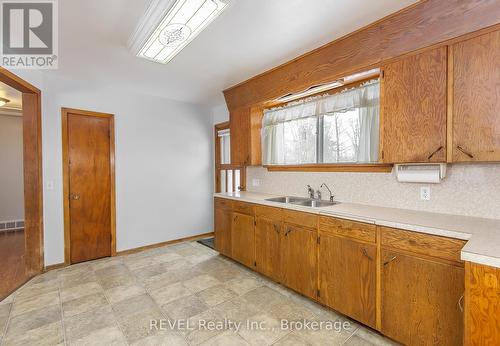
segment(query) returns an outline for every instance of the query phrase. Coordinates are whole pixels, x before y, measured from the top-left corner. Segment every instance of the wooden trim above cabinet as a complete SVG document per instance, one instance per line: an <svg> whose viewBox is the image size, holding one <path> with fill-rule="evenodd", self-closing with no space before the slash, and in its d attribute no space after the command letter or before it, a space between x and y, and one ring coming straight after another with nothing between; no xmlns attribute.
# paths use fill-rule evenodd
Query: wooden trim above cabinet
<svg viewBox="0 0 500 346"><path fill-rule="evenodd" d="M290 61L225 90L224 95L230 110L242 107L248 107L272 100L288 93L302 90L316 83L328 82L361 68L374 65L423 48L439 44L446 44L446 41L498 24L500 16L500 8L496 2L473 0L464 1L460 0L428 0L419 2L387 16L356 31L309 52ZM415 30L408 31L409 26Z"/></svg>
<svg viewBox="0 0 500 346"><path fill-rule="evenodd" d="M264 167L269 171L286 171L309 172L361 172L384 173L391 173L393 165L391 164L305 164L303 165L265 165Z"/></svg>

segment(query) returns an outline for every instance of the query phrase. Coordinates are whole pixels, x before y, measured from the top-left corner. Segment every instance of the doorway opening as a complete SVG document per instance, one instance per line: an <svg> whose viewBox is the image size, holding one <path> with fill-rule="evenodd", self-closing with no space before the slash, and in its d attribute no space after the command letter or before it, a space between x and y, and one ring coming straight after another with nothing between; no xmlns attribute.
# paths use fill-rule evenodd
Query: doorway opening
<svg viewBox="0 0 500 346"><path fill-rule="evenodd" d="M41 148L41 93L37 88L7 70L0 68L0 218L0 278L0 300L2 300L29 279L43 270L42 173Z"/></svg>

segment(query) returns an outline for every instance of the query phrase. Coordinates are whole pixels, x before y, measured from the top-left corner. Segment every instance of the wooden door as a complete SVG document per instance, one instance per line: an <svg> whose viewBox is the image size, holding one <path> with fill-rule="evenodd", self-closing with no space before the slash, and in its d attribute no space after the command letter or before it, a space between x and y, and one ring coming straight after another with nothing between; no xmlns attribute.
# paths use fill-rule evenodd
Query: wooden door
<svg viewBox="0 0 500 346"><path fill-rule="evenodd" d="M250 108L244 107L230 112L230 123L231 165L247 165L250 161Z"/></svg>
<svg viewBox="0 0 500 346"><path fill-rule="evenodd" d="M255 263L255 244L254 217L249 215L233 212L232 226L231 228L232 258L245 265L253 268Z"/></svg>
<svg viewBox="0 0 500 346"><path fill-rule="evenodd" d="M76 263L112 255L112 226L113 221L112 210L112 165L113 161L111 136L112 130L112 117L93 113L95 116L83 111L69 110L64 113L67 129L67 173L68 195L68 205L69 245L69 263Z"/></svg>
<svg viewBox="0 0 500 346"><path fill-rule="evenodd" d="M232 217L232 213L230 209L218 208L216 206L214 219L215 221L215 246L218 251L222 254L229 257L231 256L231 231Z"/></svg>
<svg viewBox="0 0 500 346"><path fill-rule="evenodd" d="M283 283L287 286L311 298L316 299L317 293L317 230L305 227L285 224L283 234L281 238L281 267Z"/></svg>
<svg viewBox="0 0 500 346"><path fill-rule="evenodd" d="M382 85L382 119L381 123L382 143L382 162L387 163L414 162L446 162L446 137L447 115L446 101L447 93L447 52L446 47L442 47L399 60L384 67L384 73Z"/></svg>
<svg viewBox="0 0 500 346"><path fill-rule="evenodd" d="M319 267L320 301L326 305L350 317L375 329L376 317L375 311L376 301L376 246L355 241L344 238L325 235L321 234L318 259Z"/></svg>
<svg viewBox="0 0 500 346"><path fill-rule="evenodd" d="M500 161L500 35L500 31L496 31L455 44L452 48L453 64L453 109L452 113L453 125L453 140L452 161L457 162L486 161Z"/></svg>
<svg viewBox="0 0 500 346"><path fill-rule="evenodd" d="M282 231L282 223L279 221L263 217L256 217L255 237L256 241L255 247L256 251L256 267L258 271L274 280L279 282L281 270L280 263L280 235Z"/></svg>
<svg viewBox="0 0 500 346"><path fill-rule="evenodd" d="M464 293L464 268L457 266L428 260L387 250L382 249L381 262L382 269L381 278L381 293L382 333L390 338L407 345L463 345L463 314L460 309L459 302L461 297Z"/></svg>

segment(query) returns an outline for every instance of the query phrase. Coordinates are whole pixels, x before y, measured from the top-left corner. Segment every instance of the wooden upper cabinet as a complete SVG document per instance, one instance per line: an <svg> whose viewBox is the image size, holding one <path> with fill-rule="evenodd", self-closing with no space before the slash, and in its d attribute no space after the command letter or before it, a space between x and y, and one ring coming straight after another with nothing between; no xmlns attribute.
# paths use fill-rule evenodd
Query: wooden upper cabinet
<svg viewBox="0 0 500 346"><path fill-rule="evenodd" d="M255 221L254 216L233 212L231 232L232 252L232 258L245 265L253 268L255 263L255 234L254 225Z"/></svg>
<svg viewBox="0 0 500 346"><path fill-rule="evenodd" d="M485 161L500 161L500 31L496 31L461 42L452 46L453 86L453 108L452 112L453 126L453 138L452 161L456 162Z"/></svg>
<svg viewBox="0 0 500 346"><path fill-rule="evenodd" d="M453 265L425 259L382 248L381 257L381 332L385 335L406 345L445 345L454 346L463 344L463 314L460 310L460 306L464 292L464 271L463 267Z"/></svg>
<svg viewBox="0 0 500 346"><path fill-rule="evenodd" d="M383 163L426 162L446 162L447 94L447 47L441 47L416 55L410 56L389 64L383 67L384 73L381 94L381 105L382 109L381 122L382 159Z"/></svg>
<svg viewBox="0 0 500 346"><path fill-rule="evenodd" d="M232 110L230 113L230 133L231 155L231 164L236 165L245 165L249 163L250 159L250 140L249 136L250 120L250 113L249 108L241 108L236 110Z"/></svg>
<svg viewBox="0 0 500 346"><path fill-rule="evenodd" d="M230 111L231 165L261 165L261 138L260 134L263 112L262 108L258 107L252 108L248 107L245 107Z"/></svg>
<svg viewBox="0 0 500 346"><path fill-rule="evenodd" d="M373 328L376 328L376 260L377 252L376 245L367 244L341 237L325 235L321 233L318 258L319 266L320 302Z"/></svg>
<svg viewBox="0 0 500 346"><path fill-rule="evenodd" d="M315 229L287 224L284 224L283 234L281 238L281 267L283 283L287 286L315 300L317 291L317 230Z"/></svg>

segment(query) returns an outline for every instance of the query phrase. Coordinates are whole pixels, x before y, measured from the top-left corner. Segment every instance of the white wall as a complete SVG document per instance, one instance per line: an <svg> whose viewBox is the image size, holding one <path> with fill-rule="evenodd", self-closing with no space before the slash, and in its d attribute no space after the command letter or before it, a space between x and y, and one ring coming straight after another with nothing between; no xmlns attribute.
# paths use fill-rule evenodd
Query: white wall
<svg viewBox="0 0 500 346"><path fill-rule="evenodd" d="M44 190L44 227L45 265L63 262L64 258L61 132L61 107L78 108L115 114L116 160L117 238L117 251L124 250L212 231L212 199L211 194L213 190L212 129L210 112L194 105L146 95L130 94L114 89L83 84L77 81L58 79L22 71L19 75L42 89L42 130ZM47 182L54 182L54 190L47 190Z"/></svg>
<svg viewBox="0 0 500 346"><path fill-rule="evenodd" d="M5 221L24 220L24 193L23 170L23 119L19 116L14 116L0 115L0 221Z"/></svg>

